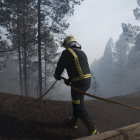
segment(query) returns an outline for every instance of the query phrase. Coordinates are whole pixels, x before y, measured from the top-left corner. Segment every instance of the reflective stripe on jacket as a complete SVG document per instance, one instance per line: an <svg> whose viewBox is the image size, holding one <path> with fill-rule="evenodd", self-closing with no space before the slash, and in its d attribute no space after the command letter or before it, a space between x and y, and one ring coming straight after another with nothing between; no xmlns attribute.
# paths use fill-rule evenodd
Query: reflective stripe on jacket
<svg viewBox="0 0 140 140"><path fill-rule="evenodd" d="M91 77L90 71L88 63L86 54L80 49L78 48L68 48L68 49L63 51L61 55L57 64L56 70L55 73L56 76L61 76L61 75L64 70L64 68L66 68L68 75L72 82L78 81L80 80L84 81L83 80ZM91 80L90 78L89 80Z"/></svg>

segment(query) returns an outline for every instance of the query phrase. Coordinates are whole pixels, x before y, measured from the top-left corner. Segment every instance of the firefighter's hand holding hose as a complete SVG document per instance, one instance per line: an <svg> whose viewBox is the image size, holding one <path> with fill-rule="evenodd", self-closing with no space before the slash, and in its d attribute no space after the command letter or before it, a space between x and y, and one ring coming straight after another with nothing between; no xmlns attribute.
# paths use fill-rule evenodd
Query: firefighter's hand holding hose
<svg viewBox="0 0 140 140"><path fill-rule="evenodd" d="M54 74L54 78L57 80L61 80L61 77Z"/></svg>
<svg viewBox="0 0 140 140"><path fill-rule="evenodd" d="M64 80L64 81L67 86L69 86L69 85L71 82L70 78L66 80Z"/></svg>
<svg viewBox="0 0 140 140"><path fill-rule="evenodd" d="M71 82L70 78L65 80L64 81L65 83L68 87ZM61 80L63 78L60 76L58 76L54 74L55 79L57 80Z"/></svg>

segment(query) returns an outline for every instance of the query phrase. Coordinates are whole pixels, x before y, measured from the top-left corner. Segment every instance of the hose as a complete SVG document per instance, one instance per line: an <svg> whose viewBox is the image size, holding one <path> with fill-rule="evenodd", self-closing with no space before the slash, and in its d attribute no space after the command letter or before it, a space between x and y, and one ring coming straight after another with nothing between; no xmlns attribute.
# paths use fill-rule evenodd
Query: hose
<svg viewBox="0 0 140 140"><path fill-rule="evenodd" d="M121 105L135 109L140 110L140 108L135 107L128 105L118 102L111 100L103 98L93 95L90 94L80 90L76 88L70 84L69 84L72 89L80 93L91 97L94 98L105 101L110 102L112 103ZM67 81L67 79L63 77L60 77L65 81Z"/></svg>
<svg viewBox="0 0 140 140"><path fill-rule="evenodd" d="M103 98L98 96L92 95L83 91L80 90L76 88L70 84L69 84L72 89L80 93L91 97L94 98L108 102L115 103L113 104L118 104L124 106L138 110L140 110L140 108L139 108L125 104L111 100ZM45 94L41 96L41 97L30 103L25 106L20 106L17 110L22 108L25 107L29 106L37 102L38 101L47 94L50 90L55 84L57 81L57 79L54 83ZM60 77L65 81L67 81L67 79L63 77Z"/></svg>

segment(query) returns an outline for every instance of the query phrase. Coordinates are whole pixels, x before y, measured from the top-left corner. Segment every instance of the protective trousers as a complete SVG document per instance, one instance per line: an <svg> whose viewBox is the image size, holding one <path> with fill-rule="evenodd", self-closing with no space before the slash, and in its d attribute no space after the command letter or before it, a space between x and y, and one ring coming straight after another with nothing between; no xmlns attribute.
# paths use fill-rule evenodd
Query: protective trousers
<svg viewBox="0 0 140 140"><path fill-rule="evenodd" d="M75 125L79 117L83 122L84 122L86 127L90 126L89 125L92 121L92 119L90 115L86 109L85 110L84 103L84 95L78 92L77 92L71 88L72 105L73 107L73 120L75 120ZM85 92L89 89L90 85L90 81L89 83L83 84L76 84L72 83L72 85L76 88Z"/></svg>

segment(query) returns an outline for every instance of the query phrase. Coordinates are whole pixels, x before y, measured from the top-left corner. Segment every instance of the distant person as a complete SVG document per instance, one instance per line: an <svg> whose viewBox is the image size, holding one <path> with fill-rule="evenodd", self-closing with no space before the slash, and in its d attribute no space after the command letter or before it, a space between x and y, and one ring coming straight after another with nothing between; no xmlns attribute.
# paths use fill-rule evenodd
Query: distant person
<svg viewBox="0 0 140 140"><path fill-rule="evenodd" d="M81 46L73 35L68 35L64 40L62 44L62 47L66 48L62 53L57 65L54 76L56 80L61 80L61 75L65 68L67 71L69 78L67 82L65 82L66 85L70 85L68 84L70 83L76 88L85 92L89 89L91 81L91 76L87 58L86 54L81 50ZM77 126L76 124L79 117L85 124L85 125L88 129L87 136L96 134L100 133L95 128L90 115L87 111L84 106L84 95L80 93L75 91L71 88L71 92L73 111L73 118L69 117L67 120L71 125L73 128L77 128Z"/></svg>

